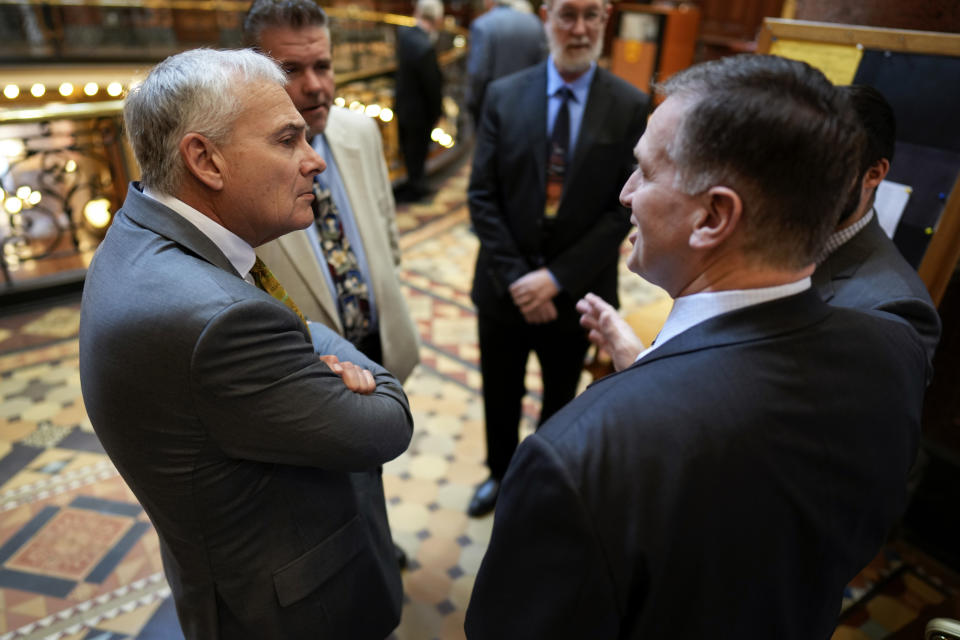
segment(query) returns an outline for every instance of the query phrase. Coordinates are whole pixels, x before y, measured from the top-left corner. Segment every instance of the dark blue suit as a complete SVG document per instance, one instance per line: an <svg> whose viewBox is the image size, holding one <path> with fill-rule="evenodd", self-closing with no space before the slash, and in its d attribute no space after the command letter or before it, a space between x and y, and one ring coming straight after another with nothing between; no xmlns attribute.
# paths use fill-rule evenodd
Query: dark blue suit
<svg viewBox="0 0 960 640"><path fill-rule="evenodd" d="M905 502L904 480L918 443L926 356L907 325L857 311L829 307L811 291L716 316L674 337L630 367L597 382L520 445L501 490L491 542L480 569L465 620L469 640L527 638L715 638L804 640L828 638L836 623L844 586L875 554Z"/></svg>

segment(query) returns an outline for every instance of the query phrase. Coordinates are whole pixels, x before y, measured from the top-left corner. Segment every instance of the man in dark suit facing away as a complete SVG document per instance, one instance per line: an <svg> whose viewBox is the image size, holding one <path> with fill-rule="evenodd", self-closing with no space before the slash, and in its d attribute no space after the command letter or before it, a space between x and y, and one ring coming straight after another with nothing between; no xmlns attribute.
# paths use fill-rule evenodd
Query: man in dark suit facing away
<svg viewBox="0 0 960 640"><path fill-rule="evenodd" d="M637 166L620 197L632 210L630 270L663 287L676 301L661 333L634 364L595 383L520 445L503 484L489 548L480 568L466 618L467 638L713 638L800 640L829 637L836 623L845 584L873 557L905 501L905 478L918 442L926 357L910 325L878 314L828 306L811 287L810 275L857 173L863 135L844 96L820 72L802 62L750 54L695 66L671 78L636 150Z"/></svg>
<svg viewBox="0 0 960 640"><path fill-rule="evenodd" d="M869 85L849 85L840 88L847 93L867 136L865 152L861 160L859 176L845 207L839 224L828 240L813 277L813 284L825 301L832 305L863 309L876 309L905 319L915 328L931 363L941 332L940 318L923 282L880 226L874 203L877 189L888 173L894 156L896 125L894 112L882 94Z"/></svg>
<svg viewBox="0 0 960 640"><path fill-rule="evenodd" d="M317 356L305 320L267 267L255 257L254 247L312 223L313 178L326 167L306 139L306 124L284 90L285 74L272 60L251 51L192 50L158 64L125 101L125 123L143 178L133 185L87 272L80 324L80 372L84 403L99 439L157 528L166 575L186 639L385 638L398 623L402 604L402 586L387 523L380 465L403 452L411 439L412 419L399 381L324 326L314 325Z"/></svg>
<svg viewBox="0 0 960 640"><path fill-rule="evenodd" d="M429 194L425 176L425 164L431 139L431 132L442 113L442 74L439 67L434 43L443 18L443 6L440 0L417 0L414 16L417 24L412 27L398 26L396 33L396 48L397 66L394 110L397 118L399 143L407 173L407 180L397 192L398 201L417 201Z"/></svg>
<svg viewBox="0 0 960 640"><path fill-rule="evenodd" d="M618 251L629 227L628 214L618 200L619 190L634 165L630 149L644 129L649 103L644 93L597 66L610 6L605 0L552 0L540 9L551 52L546 62L493 82L488 88L479 127L468 193L471 221L480 242L471 296L477 308L489 478L478 487L467 509L470 516L481 516L494 508L500 483L518 442L526 363L531 351L536 352L543 374L542 422L575 396L588 344L574 302L590 290L616 306Z"/></svg>

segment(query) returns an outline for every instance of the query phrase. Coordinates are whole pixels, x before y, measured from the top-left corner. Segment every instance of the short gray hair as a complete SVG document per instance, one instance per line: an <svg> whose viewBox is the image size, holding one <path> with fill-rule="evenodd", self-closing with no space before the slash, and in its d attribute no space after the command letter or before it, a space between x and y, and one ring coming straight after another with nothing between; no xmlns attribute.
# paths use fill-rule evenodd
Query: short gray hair
<svg viewBox="0 0 960 640"><path fill-rule="evenodd" d="M179 143L187 133L199 133L218 145L228 141L234 124L243 107L243 86L254 82L274 83L282 87L286 84L285 74L270 58L250 50L220 51L209 49L195 49L171 56L154 67L140 86L131 90L125 102L124 113L125 128L141 171L143 185L162 194L176 195L184 176L185 167L179 151Z"/></svg>

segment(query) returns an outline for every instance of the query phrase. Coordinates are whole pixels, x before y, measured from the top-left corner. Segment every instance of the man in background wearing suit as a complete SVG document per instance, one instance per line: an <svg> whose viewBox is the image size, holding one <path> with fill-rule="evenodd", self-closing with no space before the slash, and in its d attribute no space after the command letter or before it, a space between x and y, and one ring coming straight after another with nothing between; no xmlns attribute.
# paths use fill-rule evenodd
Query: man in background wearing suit
<svg viewBox="0 0 960 640"><path fill-rule="evenodd" d="M876 309L902 318L910 323L916 330L931 363L941 332L940 318L922 281L880 226L874 204L877 188L887 175L893 158L896 138L896 122L893 110L881 93L872 87L864 85L843 86L867 134L867 144L859 168L859 176L842 214L840 224L828 240L813 277L813 284L824 300L832 305L862 309Z"/></svg>
<svg viewBox="0 0 960 640"><path fill-rule="evenodd" d="M477 311L489 478L478 487L468 507L468 514L478 517L494 509L500 484L517 444L526 365L530 350L537 354L543 377L541 423L575 396L588 344L574 302L588 291L594 291L616 306L618 249L629 227L628 214L618 200L619 189L632 169L631 146L644 129L648 107L648 96L596 65L610 8L604 0L554 0L540 9L551 53L547 62L498 80L489 86L478 131L468 194L471 222L480 241L472 292Z"/></svg>
<svg viewBox="0 0 960 640"><path fill-rule="evenodd" d="M384 638L399 622L403 590L390 538L379 466L403 452L412 436L412 420L402 388L394 377L321 324L311 328L323 356L316 355L306 323L283 287L255 255L253 247L312 223L313 178L326 167L305 139L306 124L284 91L285 75L270 59L250 51L195 50L176 55L157 65L125 101L125 125L142 173L142 183L134 183L87 272L80 323L80 374L85 405L99 439L157 528L165 570L185 636L190 640L221 638Z"/></svg>
<svg viewBox="0 0 960 640"><path fill-rule="evenodd" d="M439 67L434 43L443 18L443 4L438 0L417 0L414 15L417 24L412 27L399 26L396 31L396 58L395 99L394 110L397 118L399 143L407 173L406 183L398 190L397 197L405 201L417 201L431 193L425 181L425 164L431 139L431 132L442 113L442 74Z"/></svg>
<svg viewBox="0 0 960 640"><path fill-rule="evenodd" d="M473 20L470 26L470 48L467 63L466 105L475 123L479 123L483 101L487 86L492 81L541 62L546 54L546 41L542 24L527 6L525 11L517 7L527 4L527 0L485 0L486 13Z"/></svg>
<svg viewBox="0 0 960 640"><path fill-rule="evenodd" d="M353 280L335 277L344 269L345 246L328 237L331 216L315 205L316 224L281 237L258 248L257 252L277 276L308 319L321 323L350 340L362 353L385 367L403 383L419 360L417 334L402 293L396 271L400 261L395 207L378 127L372 118L332 105L335 89L329 26L324 11L311 0L256 0L249 10L244 24L246 41L277 60L288 75L286 90L308 125L308 136L315 151L323 157L328 169L314 180L317 191L335 204L338 221L350 250Z"/></svg>
<svg viewBox="0 0 960 640"><path fill-rule="evenodd" d="M468 639L531 637L807 639L828 637L836 624L845 585L876 553L905 502L905 480L919 437L926 357L910 325L878 314L828 306L811 287L810 276L856 176L863 136L843 93L806 63L750 54L702 64L671 77L636 149L637 168L621 192L635 225L628 267L675 297L674 307L654 344L632 365L595 383L521 444L505 478L489 547L480 569L465 620Z"/></svg>

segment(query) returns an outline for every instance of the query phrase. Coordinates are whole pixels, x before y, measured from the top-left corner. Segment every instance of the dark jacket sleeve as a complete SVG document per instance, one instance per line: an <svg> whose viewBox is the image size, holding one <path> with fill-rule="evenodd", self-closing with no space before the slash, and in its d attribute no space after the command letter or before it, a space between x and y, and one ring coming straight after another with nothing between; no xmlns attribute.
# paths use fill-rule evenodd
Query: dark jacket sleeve
<svg viewBox="0 0 960 640"><path fill-rule="evenodd" d="M479 571L466 615L465 630L469 640L537 638L618 638L619 620L613 582L592 521L560 459L546 440L532 436L524 441L515 456L500 493L491 541Z"/></svg>
<svg viewBox="0 0 960 640"><path fill-rule="evenodd" d="M320 325L313 329L329 335L320 336L324 352L366 366L374 375L377 389L369 395L353 393L314 353L312 346L306 341L294 315L260 300L244 300L227 307L210 321L195 344L190 371L196 413L219 448L230 457L291 465L320 467L332 470L361 471L380 465L403 453L410 441L413 425L407 400L399 382L384 369L364 357L347 342Z"/></svg>

